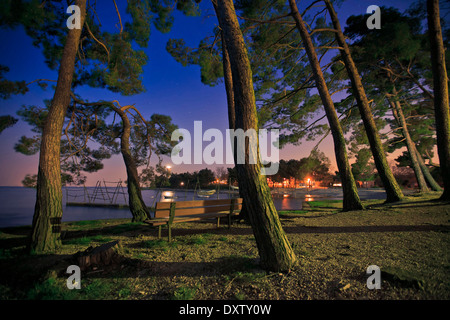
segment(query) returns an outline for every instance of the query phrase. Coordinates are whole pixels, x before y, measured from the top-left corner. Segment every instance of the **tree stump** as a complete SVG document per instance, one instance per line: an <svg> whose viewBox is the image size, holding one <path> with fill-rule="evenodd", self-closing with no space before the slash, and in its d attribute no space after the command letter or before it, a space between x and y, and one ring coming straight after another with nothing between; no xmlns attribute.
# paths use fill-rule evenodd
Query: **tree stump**
<svg viewBox="0 0 450 320"><path fill-rule="evenodd" d="M75 256L77 260L79 268L83 271L93 266L106 266L118 263L120 261L121 257L119 253L121 247L119 241L113 241L99 246L94 248L92 246L88 248L82 252L78 252Z"/></svg>

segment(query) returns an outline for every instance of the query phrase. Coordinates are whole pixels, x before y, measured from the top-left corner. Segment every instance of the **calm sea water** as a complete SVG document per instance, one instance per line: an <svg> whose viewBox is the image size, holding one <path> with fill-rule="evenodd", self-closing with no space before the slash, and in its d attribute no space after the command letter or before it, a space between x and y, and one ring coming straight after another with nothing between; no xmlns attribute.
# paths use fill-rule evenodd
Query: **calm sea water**
<svg viewBox="0 0 450 320"><path fill-rule="evenodd" d="M63 189L63 216L62 221L72 221L106 219L117 218L131 218L131 214L128 209L92 207L65 206L67 202L81 202L112 203L127 204L128 200L126 189L119 190L114 188L104 188L95 190L95 188L78 188L70 187ZM28 188L18 187L0 187L0 227L20 226L31 225L33 215L36 196L36 190ZM298 210L302 208L303 201L325 199L342 199L342 193L340 189L319 189L307 190L303 189L294 191L280 190L279 194L274 195L274 204L278 210ZM155 202L160 201L177 201L206 199L200 198L192 191L176 190L177 191L165 190L143 190L143 196L144 200L148 206L154 206ZM380 189L359 189L361 199L384 199L385 195L384 191ZM223 191L211 196L208 199L225 199L231 197L227 191Z"/></svg>

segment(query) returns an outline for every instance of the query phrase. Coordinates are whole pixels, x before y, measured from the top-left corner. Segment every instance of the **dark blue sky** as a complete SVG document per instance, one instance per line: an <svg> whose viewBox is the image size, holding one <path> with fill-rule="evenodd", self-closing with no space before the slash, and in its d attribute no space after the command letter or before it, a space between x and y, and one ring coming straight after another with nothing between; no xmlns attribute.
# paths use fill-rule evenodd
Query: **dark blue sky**
<svg viewBox="0 0 450 320"><path fill-rule="evenodd" d="M162 34L153 27L149 45L147 49L148 63L144 68L143 79L147 92L135 96L123 97L105 90L86 88L78 92L90 100L119 100L121 105L135 104L147 118L154 113L166 114L171 116L175 124L192 132L194 121L203 120L203 130L210 128L217 128L224 132L228 123L225 89L222 83L214 88L201 84L199 68L195 66L183 67L175 61L164 49L168 38L184 38L188 45L196 47L201 39L210 34L217 22L209 1L202 1L203 17L187 17L176 13L174 26L169 34ZM31 41L22 29L12 30L0 29L0 43L4 44L0 54L0 64L6 65L11 69L6 78L13 80L24 80L28 82L41 78L56 79L57 73L48 69L45 64L41 50L32 46ZM4 131L0 136L0 186L19 186L25 174L37 174L38 156L26 156L15 152L13 146L22 135L32 136L29 126L20 121L15 126ZM17 96L5 101L0 101L0 115L15 115L20 106L33 104L41 106L43 99L51 99L53 93L51 89L43 91L36 85L32 85L29 92L23 96ZM383 5L395 7L403 11L413 2L402 0L385 1L365 0L349 0L343 2L341 7L336 8L343 27L347 18L351 15L364 14L369 5ZM95 185L96 181L104 178L109 181L125 180L126 175L121 156L116 156L104 162L104 169L88 176L87 185ZM305 142L300 147L287 147L280 151L280 157L287 159L299 159L308 155L314 143ZM326 138L320 149L335 163L330 138ZM191 165L182 167L173 167L175 172L200 170L207 165ZM113 10L110 16L112 21L117 18ZM170 164L170 158L166 158L165 163ZM300 9L302 4L310 1L300 1Z"/></svg>

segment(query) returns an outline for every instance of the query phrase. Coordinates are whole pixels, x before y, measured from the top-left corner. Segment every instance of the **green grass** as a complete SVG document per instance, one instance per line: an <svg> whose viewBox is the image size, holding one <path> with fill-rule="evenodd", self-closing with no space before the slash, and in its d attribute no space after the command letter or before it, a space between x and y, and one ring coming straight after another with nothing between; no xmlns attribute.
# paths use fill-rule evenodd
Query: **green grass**
<svg viewBox="0 0 450 320"><path fill-rule="evenodd" d="M303 215L309 213L309 211L305 210L287 210L285 211L278 211L278 213L280 216L287 215Z"/></svg>
<svg viewBox="0 0 450 320"><path fill-rule="evenodd" d="M70 225L79 226L96 226L101 224L102 222L98 220L85 220L81 221L71 222Z"/></svg>
<svg viewBox="0 0 450 320"><path fill-rule="evenodd" d="M384 281L388 281L395 285L403 287L407 287L419 289L423 289L424 285L428 282L417 272L397 267L384 267L381 273L381 276Z"/></svg>
<svg viewBox="0 0 450 320"><path fill-rule="evenodd" d="M172 300L193 300L195 296L196 292L198 288L196 287L188 287L185 286L178 288L173 294Z"/></svg>
<svg viewBox="0 0 450 320"><path fill-rule="evenodd" d="M167 241L159 239L155 240L151 240L143 241L142 243L143 247L151 249L158 248L167 248L169 244Z"/></svg>
<svg viewBox="0 0 450 320"><path fill-rule="evenodd" d="M200 235L192 238L188 241L189 244L200 245L204 245L208 243L210 241L204 236L206 235Z"/></svg>
<svg viewBox="0 0 450 320"><path fill-rule="evenodd" d="M68 289L64 280L52 276L42 282L38 282L26 293L26 299L33 300L74 300L78 299L87 300L99 300L104 298L111 294L112 288L110 281L103 279L95 279L91 280L86 284L82 281L81 289ZM125 288L120 290L123 297L126 293Z"/></svg>
<svg viewBox="0 0 450 320"><path fill-rule="evenodd" d="M142 226L144 224L140 222L129 222L131 223L126 223L114 226L110 231L110 233L114 234L118 234L128 232L133 231L138 227Z"/></svg>
<svg viewBox="0 0 450 320"><path fill-rule="evenodd" d="M106 237L101 235L96 235L94 236L88 236L77 238L70 239L66 240L63 240L63 244L68 245L76 245L85 246L89 245L94 242L102 243L106 243L114 240L110 237Z"/></svg>
<svg viewBox="0 0 450 320"><path fill-rule="evenodd" d="M308 201L307 204L312 208L342 208L342 200L320 200L315 201Z"/></svg>

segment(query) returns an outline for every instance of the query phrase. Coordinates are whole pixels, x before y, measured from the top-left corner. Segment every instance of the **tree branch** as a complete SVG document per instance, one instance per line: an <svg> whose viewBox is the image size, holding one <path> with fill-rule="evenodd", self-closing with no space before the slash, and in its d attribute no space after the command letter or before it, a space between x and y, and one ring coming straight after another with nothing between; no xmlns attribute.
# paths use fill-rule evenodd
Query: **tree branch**
<svg viewBox="0 0 450 320"><path fill-rule="evenodd" d="M108 59L108 64L110 60L110 53L105 44L104 44L95 37L90 29L88 24L86 20L85 24L87 28L88 32L93 39L104 48L107 53Z"/></svg>
<svg viewBox="0 0 450 320"><path fill-rule="evenodd" d="M119 11L115 0L113 0L117 14L119 19L120 27L120 33L121 35L123 31L123 27L120 13Z"/></svg>

